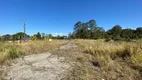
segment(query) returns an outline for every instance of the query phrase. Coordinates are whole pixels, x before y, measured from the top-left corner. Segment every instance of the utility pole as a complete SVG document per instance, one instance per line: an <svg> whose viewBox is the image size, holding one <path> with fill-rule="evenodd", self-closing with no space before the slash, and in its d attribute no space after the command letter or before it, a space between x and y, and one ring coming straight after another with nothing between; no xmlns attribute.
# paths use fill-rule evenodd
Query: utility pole
<svg viewBox="0 0 142 80"><path fill-rule="evenodd" d="M24 42L26 39L26 22L24 20Z"/></svg>

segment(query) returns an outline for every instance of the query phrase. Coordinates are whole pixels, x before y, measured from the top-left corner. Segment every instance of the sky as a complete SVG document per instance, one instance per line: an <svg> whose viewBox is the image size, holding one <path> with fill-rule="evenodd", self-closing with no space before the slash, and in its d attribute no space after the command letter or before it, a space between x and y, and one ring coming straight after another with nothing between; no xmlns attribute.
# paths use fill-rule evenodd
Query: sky
<svg viewBox="0 0 142 80"><path fill-rule="evenodd" d="M110 29L115 25L119 24L123 28L130 28L134 29L142 26L142 0L0 0L0 35L7 34L12 34L23 31L23 23L25 19L26 21L26 33L30 35L36 34L38 32L49 34L58 35L67 35L68 33L73 31L74 24L78 22L79 21L86 22L92 19L96 20L98 26L102 27L106 30Z"/></svg>

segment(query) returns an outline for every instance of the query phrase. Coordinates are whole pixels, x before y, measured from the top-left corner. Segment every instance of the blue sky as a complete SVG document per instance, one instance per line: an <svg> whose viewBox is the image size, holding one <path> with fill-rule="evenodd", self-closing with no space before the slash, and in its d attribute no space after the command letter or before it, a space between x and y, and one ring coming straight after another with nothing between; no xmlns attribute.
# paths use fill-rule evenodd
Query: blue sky
<svg viewBox="0 0 142 80"><path fill-rule="evenodd" d="M136 29L134 28L142 26L142 0L0 0L0 35L7 34L14 34L14 33L23 31L23 21L21 20L26 20L27 26L27 34L31 34L30 35L34 34L38 32L50 33L54 35L61 34L66 34L73 31L74 24L79 21L86 22L92 19L95 19L98 25L102 27L106 30L111 29L114 25L118 24L122 26L124 28L131 28Z"/></svg>

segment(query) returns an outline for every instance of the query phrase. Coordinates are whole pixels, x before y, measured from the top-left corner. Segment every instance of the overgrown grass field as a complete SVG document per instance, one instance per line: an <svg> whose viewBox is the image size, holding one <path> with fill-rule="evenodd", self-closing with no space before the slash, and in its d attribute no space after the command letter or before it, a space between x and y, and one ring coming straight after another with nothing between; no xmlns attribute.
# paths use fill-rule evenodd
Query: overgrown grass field
<svg viewBox="0 0 142 80"><path fill-rule="evenodd" d="M74 70L70 72L72 73L67 77L67 79L72 80L102 80L100 79L109 80L141 80L142 78L142 41L130 42L117 41L117 42L114 41L106 42L103 40L76 40L73 42L77 44L79 49L77 50L80 52L71 55L75 55L74 58L78 63L78 61L82 64L76 64L76 66L74 66Z"/></svg>
<svg viewBox="0 0 142 80"><path fill-rule="evenodd" d="M67 41L61 40L55 40L51 41L47 40L37 40L35 41L29 41L22 43L18 45L16 44L18 43L11 43L3 42L5 43L0 42L0 62L3 62L7 60L16 58L22 55L32 54L46 52L54 49L59 47L59 46L63 45L67 43Z"/></svg>
<svg viewBox="0 0 142 80"><path fill-rule="evenodd" d="M142 78L142 40L134 41L136 42L113 41L105 42L105 40L85 40L78 39L74 40L70 40L72 41L64 40L55 40L51 41L51 42L47 40L43 40L31 41L26 42L21 45L15 45L7 43L0 43L0 62L3 62L7 60L13 59L20 56L20 55L27 54L32 54L45 52L50 51L54 54L54 53L58 55L63 56L67 59L73 61L75 65L73 65L73 69L69 72L67 78L66 76L65 80L99 80L103 79L108 80L141 80ZM77 48L74 48L62 50L59 49L55 50L56 48L69 43L74 44L78 46Z"/></svg>

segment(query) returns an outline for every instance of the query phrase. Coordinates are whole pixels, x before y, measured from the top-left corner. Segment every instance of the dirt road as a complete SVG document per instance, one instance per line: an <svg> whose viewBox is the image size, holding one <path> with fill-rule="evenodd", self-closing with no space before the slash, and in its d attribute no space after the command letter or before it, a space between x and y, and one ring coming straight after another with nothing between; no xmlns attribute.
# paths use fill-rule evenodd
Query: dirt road
<svg viewBox="0 0 142 80"><path fill-rule="evenodd" d="M53 53L46 52L44 53L38 54L34 54L21 57L16 59L10 62L13 62L9 65L11 66L3 66L1 71L2 72L1 75L2 79L11 80L59 80L66 76L67 73L70 69L71 71L71 67L70 64L66 61L64 57L59 57L56 55L51 54ZM72 47L76 47L77 46L72 46L69 44L63 46L62 47L61 45L60 50L63 49L68 49Z"/></svg>

